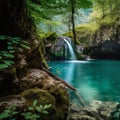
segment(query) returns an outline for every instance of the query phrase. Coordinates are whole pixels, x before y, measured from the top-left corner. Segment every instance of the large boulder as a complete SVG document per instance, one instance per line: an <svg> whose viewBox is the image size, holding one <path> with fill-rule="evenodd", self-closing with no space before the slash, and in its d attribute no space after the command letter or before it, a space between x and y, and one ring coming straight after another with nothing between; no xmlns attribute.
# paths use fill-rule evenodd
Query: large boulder
<svg viewBox="0 0 120 120"><path fill-rule="evenodd" d="M38 88L31 88L33 89L29 89L20 94L20 96L21 96L26 99L29 103L31 103L35 100L38 100L38 104L41 105L47 105L51 104L52 105L49 109L49 111L48 109L49 113L46 118L46 115L42 117L46 119L44 120L65 120L67 116L68 108L68 99L66 99L64 95L62 96L61 94L61 98L58 94L58 96L55 96L48 92L50 91L46 90L42 90ZM56 99L56 97L59 97L59 99Z"/></svg>

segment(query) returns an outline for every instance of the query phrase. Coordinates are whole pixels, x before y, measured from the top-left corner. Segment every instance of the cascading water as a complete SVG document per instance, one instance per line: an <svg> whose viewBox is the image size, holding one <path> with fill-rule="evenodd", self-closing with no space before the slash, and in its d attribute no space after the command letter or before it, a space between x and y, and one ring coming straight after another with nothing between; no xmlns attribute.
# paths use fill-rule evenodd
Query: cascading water
<svg viewBox="0 0 120 120"><path fill-rule="evenodd" d="M70 57L70 60L76 60L76 56L72 46L71 44L71 40L68 38L63 37L63 39L67 45L66 50L66 54L65 52L66 56L69 54L67 54L69 50ZM67 49L68 47L68 51Z"/></svg>

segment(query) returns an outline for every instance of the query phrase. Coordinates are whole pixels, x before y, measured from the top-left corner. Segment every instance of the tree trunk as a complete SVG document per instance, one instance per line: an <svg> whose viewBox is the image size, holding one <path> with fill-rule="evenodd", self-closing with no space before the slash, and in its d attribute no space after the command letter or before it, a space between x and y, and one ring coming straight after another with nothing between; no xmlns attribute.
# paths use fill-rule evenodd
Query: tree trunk
<svg viewBox="0 0 120 120"><path fill-rule="evenodd" d="M75 0L71 0L71 18L72 28L73 38L76 45L77 43L76 37L75 26L75 22L74 18L75 10Z"/></svg>
<svg viewBox="0 0 120 120"><path fill-rule="evenodd" d="M26 4L25 0L0 0L0 34L3 35L16 36L25 37L23 38L28 37L28 33L31 32L35 31L35 27L31 18L27 10Z"/></svg>
<svg viewBox="0 0 120 120"><path fill-rule="evenodd" d="M38 42L39 40L39 38L37 34L36 33L36 28L33 20L27 8L26 0L0 0L0 35L13 36L13 37L16 36L20 37L28 41L30 45L30 48L29 53L22 53L26 56L26 60L30 66L31 67L35 67L42 68L43 63L44 59L44 58L41 51L42 51L43 44ZM36 57L34 61L33 54ZM28 60L30 61L27 61Z"/></svg>

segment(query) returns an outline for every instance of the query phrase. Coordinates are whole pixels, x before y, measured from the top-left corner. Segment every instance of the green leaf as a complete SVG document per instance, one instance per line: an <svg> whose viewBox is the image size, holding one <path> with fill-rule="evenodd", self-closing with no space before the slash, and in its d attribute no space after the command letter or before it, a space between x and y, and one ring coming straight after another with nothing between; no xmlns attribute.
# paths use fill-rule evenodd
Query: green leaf
<svg viewBox="0 0 120 120"><path fill-rule="evenodd" d="M14 111L10 114L15 115L19 113L16 111Z"/></svg>
<svg viewBox="0 0 120 120"><path fill-rule="evenodd" d="M30 49L30 47L29 46L24 44L20 44L20 46L26 49Z"/></svg>
<svg viewBox="0 0 120 120"><path fill-rule="evenodd" d="M7 113L4 112L0 114L0 120L2 120L6 118L9 118L11 116Z"/></svg>
<svg viewBox="0 0 120 120"><path fill-rule="evenodd" d="M21 115L25 117L25 120L32 120L32 113L31 112L27 112L25 113L21 113Z"/></svg>
<svg viewBox="0 0 120 120"><path fill-rule="evenodd" d="M49 113L46 111L42 111L42 113L47 114Z"/></svg>
<svg viewBox="0 0 120 120"><path fill-rule="evenodd" d="M34 108L37 104L37 100L34 100L33 103Z"/></svg>
<svg viewBox="0 0 120 120"><path fill-rule="evenodd" d="M3 35L1 35L0 38L0 40L3 40L7 38L7 36Z"/></svg>
<svg viewBox="0 0 120 120"><path fill-rule="evenodd" d="M13 43L17 45L17 44L21 43L20 42L16 40L12 40L12 45Z"/></svg>
<svg viewBox="0 0 120 120"><path fill-rule="evenodd" d="M9 36L6 36L7 39L11 39L13 37Z"/></svg>
<svg viewBox="0 0 120 120"><path fill-rule="evenodd" d="M8 48L7 46L8 50L13 50L15 48L12 46L8 46Z"/></svg>
<svg viewBox="0 0 120 120"><path fill-rule="evenodd" d="M2 54L7 54L9 52L7 51L1 51Z"/></svg>
<svg viewBox="0 0 120 120"><path fill-rule="evenodd" d="M28 41L23 40L22 42L23 44L27 44L28 45L29 44Z"/></svg>
<svg viewBox="0 0 120 120"><path fill-rule="evenodd" d="M37 106L36 109L39 113L40 112L42 111L42 108Z"/></svg>
<svg viewBox="0 0 120 120"><path fill-rule="evenodd" d="M10 50L9 53L15 53L15 50Z"/></svg>
<svg viewBox="0 0 120 120"><path fill-rule="evenodd" d="M5 65L9 66L15 62L11 60L4 60L3 63L4 61Z"/></svg>
<svg viewBox="0 0 120 120"><path fill-rule="evenodd" d="M3 69L8 67L8 65L4 64L0 64L0 69Z"/></svg>
<svg viewBox="0 0 120 120"><path fill-rule="evenodd" d="M22 39L19 37L13 37L12 40L15 41L20 41Z"/></svg>
<svg viewBox="0 0 120 120"><path fill-rule="evenodd" d="M7 41L8 46L11 46L13 43L9 41L8 43Z"/></svg>
<svg viewBox="0 0 120 120"><path fill-rule="evenodd" d="M33 111L35 109L32 107L28 107L28 111L29 110Z"/></svg>
<svg viewBox="0 0 120 120"><path fill-rule="evenodd" d="M45 104L44 109L47 109L51 107L51 104L47 105L46 106Z"/></svg>
<svg viewBox="0 0 120 120"><path fill-rule="evenodd" d="M10 59L15 57L14 56L14 55L10 53L6 53L8 52L4 53L3 52L2 56Z"/></svg>
<svg viewBox="0 0 120 120"><path fill-rule="evenodd" d="M43 105L39 105L39 109L43 109Z"/></svg>
<svg viewBox="0 0 120 120"><path fill-rule="evenodd" d="M3 111L6 113L10 113L12 111L8 109L7 109Z"/></svg>

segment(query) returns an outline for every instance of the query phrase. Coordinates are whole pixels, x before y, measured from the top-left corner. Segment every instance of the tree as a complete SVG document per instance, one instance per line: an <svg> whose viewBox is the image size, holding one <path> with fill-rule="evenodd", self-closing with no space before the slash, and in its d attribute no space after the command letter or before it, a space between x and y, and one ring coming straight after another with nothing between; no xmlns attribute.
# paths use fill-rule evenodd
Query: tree
<svg viewBox="0 0 120 120"><path fill-rule="evenodd" d="M111 24L111 23L116 21L117 18L119 18L119 13L120 7L118 7L120 4L120 0L115 0L117 1L111 0L94 0L94 4L93 8L92 19L93 20L98 23L101 24Z"/></svg>
<svg viewBox="0 0 120 120"><path fill-rule="evenodd" d="M0 0L0 35L2 35L14 37L19 37L23 38L20 40L26 40L29 44L31 49L25 53L25 52L19 54L23 54L26 55L26 60L29 64L32 59L33 61L34 56L38 56L38 65L36 65L40 68L42 68L44 59L41 50L42 52L42 42L40 46L38 42L34 42L37 40L39 41L39 38L36 32L36 29L34 21L27 6L27 0L9 0ZM2 49L5 50L6 50L7 40L5 40L5 44L3 44ZM0 42L4 42L2 41L0 41ZM0 49L1 51L1 47ZM16 57L15 59L17 59Z"/></svg>
<svg viewBox="0 0 120 120"><path fill-rule="evenodd" d="M75 42L76 45L77 43L76 39L75 26L75 22L74 18L75 10L75 0L70 0L71 6L71 18L72 28L73 38Z"/></svg>
<svg viewBox="0 0 120 120"><path fill-rule="evenodd" d="M20 1L12 0L8 0L10 1L4 0L0 0L0 34L8 35L13 36L18 36L25 37L25 35L26 35L28 31L33 32L35 29L31 18L30 17L29 13L26 7L26 1L24 0L18 0Z"/></svg>
<svg viewBox="0 0 120 120"><path fill-rule="evenodd" d="M76 9L86 8L90 8L92 6L92 2L88 0L70 0L71 10L71 19L72 29L73 37L75 44L78 44L78 41L76 39L75 24L75 20L73 19L75 19L74 14L75 16Z"/></svg>
<svg viewBox="0 0 120 120"><path fill-rule="evenodd" d="M32 11L34 18L36 18L37 21L43 21L47 24L53 23L52 22L52 17L56 15L61 15L65 16L65 14L71 14L70 16L70 20L72 28L73 38L76 44L78 43L76 39L75 26L75 14L77 9L86 8L90 8L92 6L92 2L89 0L63 0L59 1L61 0L52 0L48 2L49 1L43 1L41 0L41 4L39 6L35 7L34 4L33 4L29 2L30 3L29 6ZM52 26L54 25L52 24L51 24Z"/></svg>

